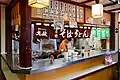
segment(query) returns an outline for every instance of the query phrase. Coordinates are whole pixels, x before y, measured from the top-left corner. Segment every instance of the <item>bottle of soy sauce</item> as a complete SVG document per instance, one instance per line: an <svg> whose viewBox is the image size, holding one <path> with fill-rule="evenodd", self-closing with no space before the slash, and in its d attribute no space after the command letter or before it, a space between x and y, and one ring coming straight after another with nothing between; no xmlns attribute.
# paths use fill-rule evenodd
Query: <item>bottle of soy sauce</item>
<svg viewBox="0 0 120 80"><path fill-rule="evenodd" d="M82 51L81 49L82 57L84 57L85 48L86 47L82 46Z"/></svg>

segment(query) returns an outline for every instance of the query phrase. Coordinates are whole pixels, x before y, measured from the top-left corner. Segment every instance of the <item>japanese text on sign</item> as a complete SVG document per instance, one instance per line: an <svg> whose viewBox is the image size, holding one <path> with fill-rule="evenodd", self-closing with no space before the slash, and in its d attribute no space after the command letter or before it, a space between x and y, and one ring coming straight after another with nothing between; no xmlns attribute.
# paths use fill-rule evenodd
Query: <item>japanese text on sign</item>
<svg viewBox="0 0 120 80"><path fill-rule="evenodd" d="M53 39L60 38L89 38L91 33L91 29L77 28L65 28L61 30L52 30L54 29L50 30L52 29L38 28L38 31L37 31L35 36L38 36L40 38L49 38ZM51 34L52 34L52 35L51 36Z"/></svg>

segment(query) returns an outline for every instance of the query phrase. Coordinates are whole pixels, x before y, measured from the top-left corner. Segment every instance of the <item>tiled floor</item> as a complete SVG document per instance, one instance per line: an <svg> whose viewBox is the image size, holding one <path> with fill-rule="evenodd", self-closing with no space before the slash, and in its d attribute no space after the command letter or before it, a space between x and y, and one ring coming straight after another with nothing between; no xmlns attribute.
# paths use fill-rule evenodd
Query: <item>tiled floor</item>
<svg viewBox="0 0 120 80"><path fill-rule="evenodd" d="M3 74L1 70L0 71L0 80L6 80L4 75Z"/></svg>

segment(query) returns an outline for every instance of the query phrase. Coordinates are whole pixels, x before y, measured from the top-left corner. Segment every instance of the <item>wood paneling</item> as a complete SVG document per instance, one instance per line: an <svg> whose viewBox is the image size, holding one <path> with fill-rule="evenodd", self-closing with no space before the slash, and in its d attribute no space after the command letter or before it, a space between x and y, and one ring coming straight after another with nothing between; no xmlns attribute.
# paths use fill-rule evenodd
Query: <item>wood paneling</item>
<svg viewBox="0 0 120 80"><path fill-rule="evenodd" d="M110 33L110 48L111 50L115 50L115 13L112 13L111 16L111 20Z"/></svg>
<svg viewBox="0 0 120 80"><path fill-rule="evenodd" d="M5 33L6 31L6 33L5 37L6 35L6 50L7 54L12 54L12 33L11 20L11 8L7 7L5 9L6 14L5 12L5 14L6 18L5 16L6 20L6 24L5 22L6 29Z"/></svg>
<svg viewBox="0 0 120 80"><path fill-rule="evenodd" d="M106 69L100 71L90 75L81 79L75 79L78 80L116 80L116 79L115 75L116 77L115 69L116 71L116 66L111 66L113 67L110 67Z"/></svg>
<svg viewBox="0 0 120 80"><path fill-rule="evenodd" d="M104 56L99 56L101 57L94 58L80 62L79 62L75 64L70 65L60 68L53 70L42 72L29 75L26 75L26 78L23 80L54 80L58 78L60 78L67 75L77 72L79 72L81 70L87 69L87 68L95 66L103 63L104 61ZM25 77L24 76L23 74L21 78Z"/></svg>
<svg viewBox="0 0 120 80"><path fill-rule="evenodd" d="M0 3L5 4L9 4L11 0L0 0Z"/></svg>
<svg viewBox="0 0 120 80"><path fill-rule="evenodd" d="M103 19L104 17L106 21L106 25L110 24L111 20L111 14L104 12L103 17L104 15Z"/></svg>
<svg viewBox="0 0 120 80"><path fill-rule="evenodd" d="M92 18L92 13L90 8L85 8L85 21L86 19L85 23L89 22L87 20L90 18Z"/></svg>
<svg viewBox="0 0 120 80"><path fill-rule="evenodd" d="M38 18L42 18L41 14L39 16L39 12L38 9L36 8L31 8L31 17ZM40 14L41 13L43 12L40 12Z"/></svg>
<svg viewBox="0 0 120 80"><path fill-rule="evenodd" d="M19 24L20 26L20 16L19 7L19 3L17 3L12 9L11 14L12 24L14 25Z"/></svg>
<svg viewBox="0 0 120 80"><path fill-rule="evenodd" d="M1 52L1 6L0 8L0 54ZM0 71L1 69L1 55L0 57Z"/></svg>

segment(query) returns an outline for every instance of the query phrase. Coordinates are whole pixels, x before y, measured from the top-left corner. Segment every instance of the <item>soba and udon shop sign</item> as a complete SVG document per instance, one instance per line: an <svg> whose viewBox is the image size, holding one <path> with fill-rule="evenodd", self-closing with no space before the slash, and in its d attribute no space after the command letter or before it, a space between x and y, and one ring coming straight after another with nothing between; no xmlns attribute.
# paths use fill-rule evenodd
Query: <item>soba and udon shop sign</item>
<svg viewBox="0 0 120 80"><path fill-rule="evenodd" d="M91 27L81 27L75 28L65 27L61 29L58 29L53 27L48 24L45 24L41 25L36 25L34 31L34 39L60 39L67 38L65 39L70 38L89 38L91 33Z"/></svg>

